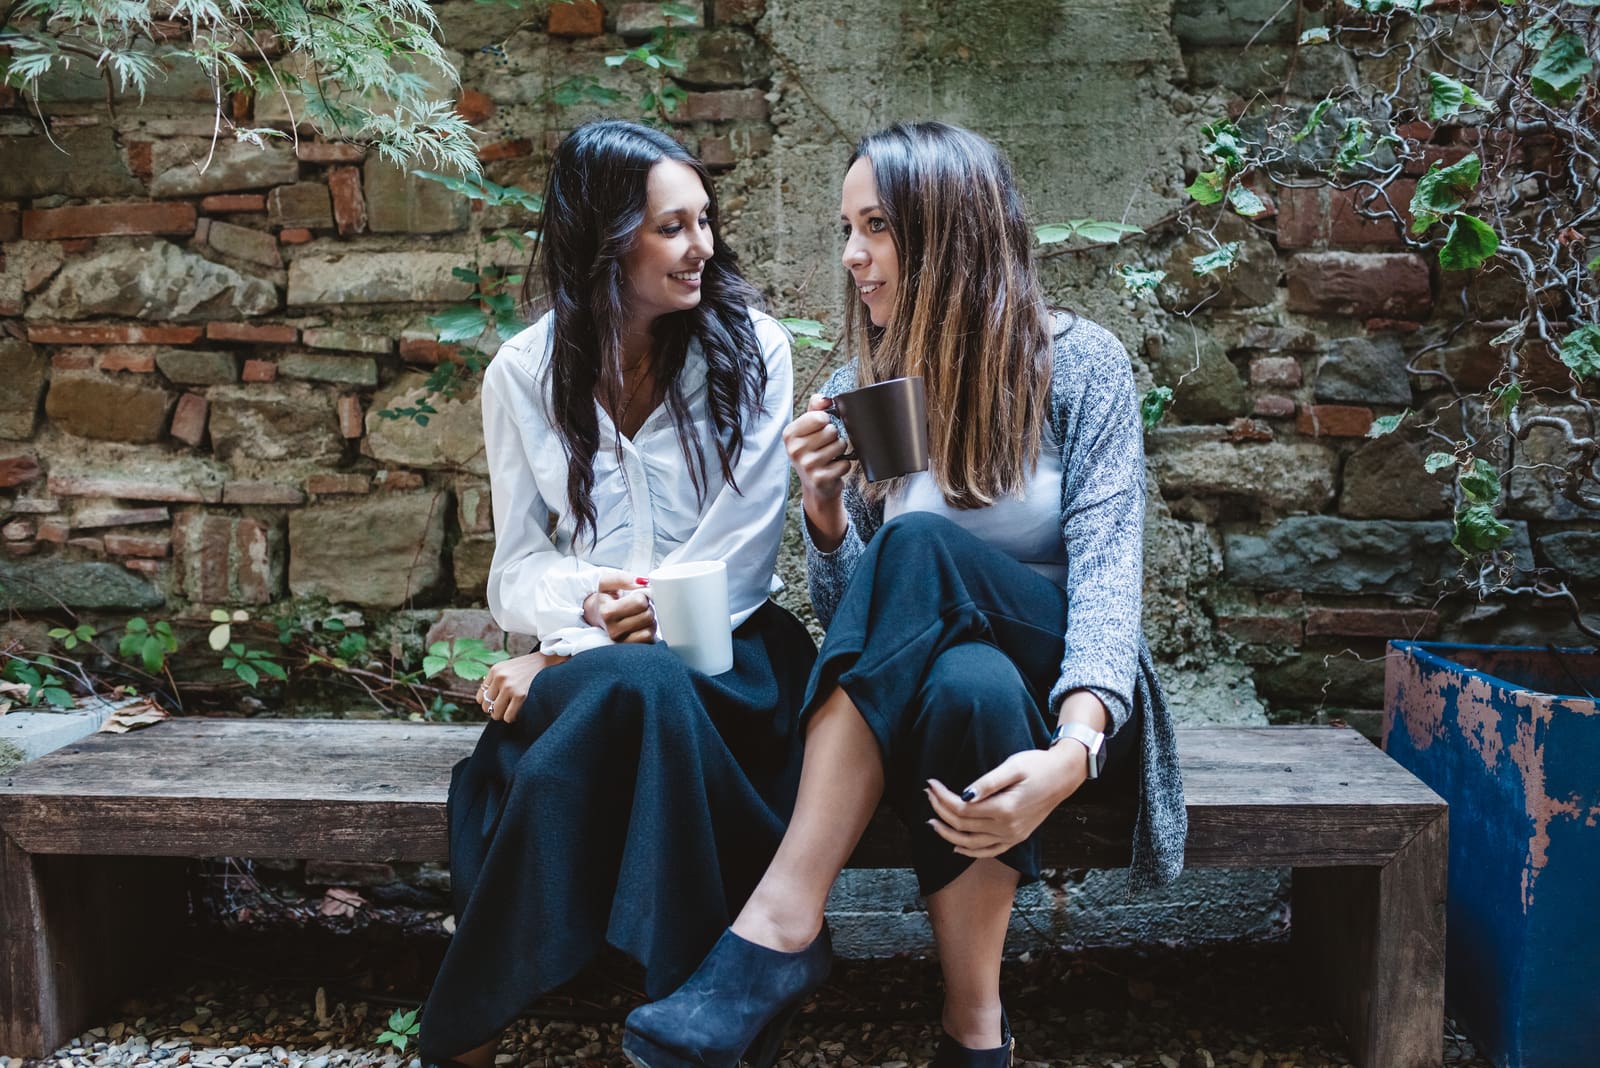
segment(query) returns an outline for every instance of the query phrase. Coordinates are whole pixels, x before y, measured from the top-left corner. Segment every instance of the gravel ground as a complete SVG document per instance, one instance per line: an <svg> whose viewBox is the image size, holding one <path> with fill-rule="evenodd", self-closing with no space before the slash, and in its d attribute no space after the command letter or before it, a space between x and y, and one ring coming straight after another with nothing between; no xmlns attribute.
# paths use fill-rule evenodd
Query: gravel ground
<svg viewBox="0 0 1600 1068"><path fill-rule="evenodd" d="M411 938L318 937L298 946L295 935L215 938L210 946L148 969L148 990L47 1060L27 1061L0 1056L0 1068L88 1068L92 1066L195 1065L210 1068L405 1068L415 1057L378 1046L376 1038L394 1009L415 1007L440 946ZM1347 1050L1315 1005L1301 998L1288 944L1271 942L1215 947L1053 953L1008 963L1005 983L1020 1065L1114 1068L1312 1068L1350 1064ZM932 1055L938 1006L937 966L927 960L841 962L827 987L791 1030L784 1066L875 1066L899 1068L925 1064ZM621 1019L639 998L636 970L627 961L607 958L574 984L537 1003L505 1036L498 1061L503 1065L619 1066ZM1447 1025L1445 1064L1454 1068L1492 1068Z"/></svg>

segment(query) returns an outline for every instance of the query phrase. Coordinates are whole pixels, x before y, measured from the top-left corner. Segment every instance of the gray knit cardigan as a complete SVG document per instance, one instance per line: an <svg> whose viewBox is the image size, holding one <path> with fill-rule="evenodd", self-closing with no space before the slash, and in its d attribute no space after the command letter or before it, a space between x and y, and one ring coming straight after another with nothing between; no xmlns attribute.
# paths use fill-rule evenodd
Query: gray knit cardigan
<svg viewBox="0 0 1600 1068"><path fill-rule="evenodd" d="M1168 706L1141 629L1142 542L1145 499L1145 463L1138 405L1128 353L1114 335L1089 320L1060 314L1054 324L1050 419L1062 460L1061 523L1068 564L1069 619L1060 673L1046 705L1053 710L1069 691L1088 687L1104 700L1115 731L1127 721L1136 701L1141 712L1143 762L1129 878L1131 890L1166 886L1182 871L1187 822L1176 743ZM850 522L842 543L830 553L817 549L806 528L809 591L819 620L827 626L869 540L883 523L883 506L870 504L847 480L843 501ZM854 364L836 370L823 389L829 397L855 387Z"/></svg>

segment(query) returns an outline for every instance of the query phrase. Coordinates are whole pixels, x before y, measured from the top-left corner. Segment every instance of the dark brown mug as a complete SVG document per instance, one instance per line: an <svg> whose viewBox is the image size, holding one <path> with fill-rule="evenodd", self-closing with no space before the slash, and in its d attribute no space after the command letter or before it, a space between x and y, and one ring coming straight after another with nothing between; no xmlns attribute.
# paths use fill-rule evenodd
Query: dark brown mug
<svg viewBox="0 0 1600 1068"><path fill-rule="evenodd" d="M832 410L843 423L849 451L840 458L862 463L868 481L876 482L927 469L929 462L927 412L924 380L919 376L887 380L831 397Z"/></svg>

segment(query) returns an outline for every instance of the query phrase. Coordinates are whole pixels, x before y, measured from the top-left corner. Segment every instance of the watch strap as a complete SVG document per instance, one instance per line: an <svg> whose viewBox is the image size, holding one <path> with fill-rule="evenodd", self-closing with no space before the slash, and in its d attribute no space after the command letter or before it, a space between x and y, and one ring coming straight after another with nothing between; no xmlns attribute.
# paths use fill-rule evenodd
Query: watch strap
<svg viewBox="0 0 1600 1068"><path fill-rule="evenodd" d="M1084 746L1088 754L1087 775L1088 779L1095 779L1099 777L1104 764L1105 752L1105 743L1104 734L1081 722L1070 720L1059 725L1051 739L1050 748L1065 740L1076 741Z"/></svg>

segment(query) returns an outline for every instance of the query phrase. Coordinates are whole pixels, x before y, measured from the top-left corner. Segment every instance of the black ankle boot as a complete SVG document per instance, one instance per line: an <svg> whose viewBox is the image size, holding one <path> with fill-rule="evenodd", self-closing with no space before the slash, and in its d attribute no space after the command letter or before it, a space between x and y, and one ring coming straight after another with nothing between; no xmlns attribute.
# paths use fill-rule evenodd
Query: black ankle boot
<svg viewBox="0 0 1600 1068"><path fill-rule="evenodd" d="M1002 1042L1000 1046L990 1049L976 1050L960 1045L946 1033L941 1035L941 1040L930 1068L1012 1068L1015 1042L1007 1018L1003 1013L1002 1020Z"/></svg>
<svg viewBox="0 0 1600 1068"><path fill-rule="evenodd" d="M827 978L832 962L830 933L825 925L816 939L803 951L788 953L761 947L727 930L689 980L666 999L639 1007L626 1018L623 1051L637 1068L738 1068L742 1057L748 1068L769 1068L778 1056L786 1026L808 998Z"/></svg>

